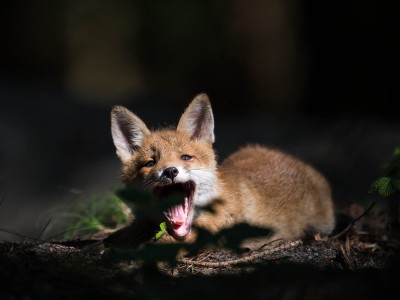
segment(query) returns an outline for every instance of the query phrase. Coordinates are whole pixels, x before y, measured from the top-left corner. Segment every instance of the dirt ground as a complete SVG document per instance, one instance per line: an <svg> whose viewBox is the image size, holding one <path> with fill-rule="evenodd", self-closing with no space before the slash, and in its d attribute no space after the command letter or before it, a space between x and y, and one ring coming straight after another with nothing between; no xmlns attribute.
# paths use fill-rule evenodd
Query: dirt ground
<svg viewBox="0 0 400 300"><path fill-rule="evenodd" d="M321 239L318 235L311 240L288 243L279 242L273 249L256 252L236 252L224 249L209 249L175 259L168 256L166 249L155 247L139 251L104 248L101 241L90 239L56 242L0 242L0 280L1 284L0 299L81 299L85 298L112 299L211 299L216 298L237 299L372 299L399 298L398 278L400 274L399 244L382 229L382 216L365 216L338 237L331 239ZM154 255L153 249L162 251L164 256ZM355 211L358 207L354 207L349 209Z"/></svg>

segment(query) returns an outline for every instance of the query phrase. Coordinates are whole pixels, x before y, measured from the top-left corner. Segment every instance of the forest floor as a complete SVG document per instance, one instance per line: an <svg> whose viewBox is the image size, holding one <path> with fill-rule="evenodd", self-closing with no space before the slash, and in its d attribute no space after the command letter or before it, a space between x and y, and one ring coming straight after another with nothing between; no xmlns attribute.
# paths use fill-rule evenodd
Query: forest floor
<svg viewBox="0 0 400 300"><path fill-rule="evenodd" d="M110 299L211 299L215 298L232 299L372 299L388 298L400 299L400 288L398 284L400 262L399 257L400 248L397 241L388 237L385 230L386 217L381 216L365 216L354 223L351 229L334 239L323 239L318 236L311 240L288 243L277 243L278 247L258 252L237 252L230 250L216 248L203 250L194 255L187 255L174 260L162 258L155 259L150 249L139 258L133 252L105 248L99 240L85 239L57 242L0 242L0 299ZM353 213L359 208L353 207L348 212Z"/></svg>

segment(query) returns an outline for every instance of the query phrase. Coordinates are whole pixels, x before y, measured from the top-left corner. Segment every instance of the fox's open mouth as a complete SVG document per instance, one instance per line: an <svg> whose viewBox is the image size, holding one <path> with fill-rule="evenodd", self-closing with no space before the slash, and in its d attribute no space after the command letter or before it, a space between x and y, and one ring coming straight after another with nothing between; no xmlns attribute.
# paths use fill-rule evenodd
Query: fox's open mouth
<svg viewBox="0 0 400 300"><path fill-rule="evenodd" d="M191 222L191 216L193 205L193 198L195 189L195 185L193 181L189 181L184 183L175 183L163 186L158 187L154 189L155 194L161 199L164 199L178 197L182 197L182 203L171 207L165 211L163 213L167 221L170 232L174 238L181 239L185 238L190 232Z"/></svg>

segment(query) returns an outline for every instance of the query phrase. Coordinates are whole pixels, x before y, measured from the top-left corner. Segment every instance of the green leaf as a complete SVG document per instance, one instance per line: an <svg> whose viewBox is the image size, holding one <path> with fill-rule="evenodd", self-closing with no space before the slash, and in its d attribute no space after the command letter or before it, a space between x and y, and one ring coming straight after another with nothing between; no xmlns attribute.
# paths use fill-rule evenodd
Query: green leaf
<svg viewBox="0 0 400 300"><path fill-rule="evenodd" d="M166 222L162 222L161 224L160 222L160 228L162 231L166 231L167 229L167 227Z"/></svg>
<svg viewBox="0 0 400 300"><path fill-rule="evenodd" d="M165 233L166 232L162 230L156 233L158 234L155 235L155 239L157 240L162 237Z"/></svg>
<svg viewBox="0 0 400 300"><path fill-rule="evenodd" d="M392 195L396 190L397 189L393 186L392 179L389 177L380 177L382 178L378 178L371 186L369 190L371 192L377 191L380 195L384 197L388 197Z"/></svg>
<svg viewBox="0 0 400 300"><path fill-rule="evenodd" d="M159 226L161 230L156 233L155 238L157 240L162 237L166 232L167 234L167 227L166 222L161 222Z"/></svg>

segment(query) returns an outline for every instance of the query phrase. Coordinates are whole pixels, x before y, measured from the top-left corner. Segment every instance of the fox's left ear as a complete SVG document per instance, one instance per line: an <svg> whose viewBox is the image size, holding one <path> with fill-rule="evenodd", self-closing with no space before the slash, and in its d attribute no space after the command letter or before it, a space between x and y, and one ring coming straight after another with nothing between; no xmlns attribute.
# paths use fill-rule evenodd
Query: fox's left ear
<svg viewBox="0 0 400 300"><path fill-rule="evenodd" d="M116 148L118 157L120 158L122 162L128 161L135 150L136 151L141 146L143 138L150 133L149 129L146 126L143 121L126 108L121 106L116 106L112 109L111 116L111 129L113 141Z"/></svg>
<svg viewBox="0 0 400 300"><path fill-rule="evenodd" d="M206 142L213 143L215 139L214 134L214 120L210 102L208 96L205 94L199 94L194 98L181 117L177 127L177 131L186 132L189 134L192 139Z"/></svg>

